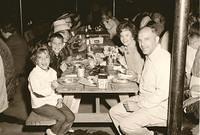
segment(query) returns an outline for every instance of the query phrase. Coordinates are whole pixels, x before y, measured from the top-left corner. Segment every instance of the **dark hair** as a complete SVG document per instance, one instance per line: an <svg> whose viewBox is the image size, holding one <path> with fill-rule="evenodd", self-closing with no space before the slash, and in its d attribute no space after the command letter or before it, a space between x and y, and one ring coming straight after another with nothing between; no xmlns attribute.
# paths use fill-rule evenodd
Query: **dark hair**
<svg viewBox="0 0 200 135"><path fill-rule="evenodd" d="M62 35L60 33L56 32L57 33L53 33L49 36L48 41L50 42L51 41L55 38L62 39L60 40L64 41L64 39Z"/></svg>
<svg viewBox="0 0 200 135"><path fill-rule="evenodd" d="M49 55L49 49L48 51L47 44L45 43L40 43L40 42L36 44L34 50L33 48L32 53L31 58L30 58L32 62L36 65L37 55L41 53L46 51L46 53L47 51Z"/></svg>
<svg viewBox="0 0 200 135"><path fill-rule="evenodd" d="M188 32L190 38L191 37L196 36L200 36L200 31L199 22L197 21L191 25Z"/></svg>
<svg viewBox="0 0 200 135"><path fill-rule="evenodd" d="M132 22L128 21L124 21L118 25L117 30L117 31L118 34L119 36L123 29L126 29L130 31L131 32L134 39L136 38L138 31L136 27Z"/></svg>
<svg viewBox="0 0 200 135"><path fill-rule="evenodd" d="M2 31L6 33L6 32L13 33L17 31L16 27L14 23L4 23L6 24L2 24L1 27Z"/></svg>
<svg viewBox="0 0 200 135"><path fill-rule="evenodd" d="M152 20L153 18L153 20L157 18L159 18L159 20L160 22L158 23L164 23L164 25L166 21L164 16L160 13L158 12L154 12L151 17Z"/></svg>
<svg viewBox="0 0 200 135"><path fill-rule="evenodd" d="M160 32L158 29L159 29L159 25L154 21L149 21L146 26L143 27L150 27L154 33L156 33L157 36L160 36L161 33Z"/></svg>
<svg viewBox="0 0 200 135"><path fill-rule="evenodd" d="M104 15L108 17L108 18L112 18L112 11L111 10L107 8L103 8L101 11L101 15Z"/></svg>

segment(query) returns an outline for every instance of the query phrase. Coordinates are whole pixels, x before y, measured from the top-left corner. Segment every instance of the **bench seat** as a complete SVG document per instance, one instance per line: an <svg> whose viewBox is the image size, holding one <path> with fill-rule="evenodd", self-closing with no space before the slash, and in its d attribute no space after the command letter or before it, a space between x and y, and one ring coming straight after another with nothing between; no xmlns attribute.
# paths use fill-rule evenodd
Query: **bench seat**
<svg viewBox="0 0 200 135"><path fill-rule="evenodd" d="M110 117L108 113L76 113L75 115L75 119L74 123L112 123L112 119L111 121ZM45 117L38 114L32 111L26 121L26 125L29 126L50 126L56 124L56 120ZM166 124L164 123L160 123L156 124L148 125L145 127L166 127Z"/></svg>
<svg viewBox="0 0 200 135"><path fill-rule="evenodd" d="M75 119L74 123L112 123L112 120L110 118L108 113L79 113L75 114ZM56 122L56 120L45 117L38 114L32 111L28 117L26 121L26 125L29 126L47 126L54 125Z"/></svg>

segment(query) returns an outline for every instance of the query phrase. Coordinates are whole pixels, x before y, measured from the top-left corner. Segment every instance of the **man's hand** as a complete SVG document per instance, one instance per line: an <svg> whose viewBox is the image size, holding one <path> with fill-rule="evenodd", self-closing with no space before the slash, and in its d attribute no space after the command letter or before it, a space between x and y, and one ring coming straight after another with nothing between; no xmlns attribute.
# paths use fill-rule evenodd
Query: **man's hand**
<svg viewBox="0 0 200 135"><path fill-rule="evenodd" d="M136 111L140 109L140 107L137 103L137 102L129 100L128 100L123 103L123 104L127 112L132 112Z"/></svg>

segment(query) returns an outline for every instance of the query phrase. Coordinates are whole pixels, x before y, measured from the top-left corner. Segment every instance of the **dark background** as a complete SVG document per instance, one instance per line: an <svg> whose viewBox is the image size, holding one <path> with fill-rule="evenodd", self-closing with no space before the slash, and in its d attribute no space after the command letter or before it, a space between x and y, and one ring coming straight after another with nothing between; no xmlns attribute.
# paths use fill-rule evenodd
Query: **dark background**
<svg viewBox="0 0 200 135"><path fill-rule="evenodd" d="M63 13L68 12L75 12L76 10L76 0L22 0L23 12L23 22L25 26L29 20L32 20L35 24L35 22L48 21L52 21ZM161 13L166 17L168 23L169 22L173 22L174 17L175 1L177 0L116 0L116 16L118 19L126 17L131 18L135 16L138 12L150 11L157 11ZM0 23L4 21L4 20L11 19L17 23L19 26L20 22L20 18L19 1L21 0L1 0L0 3ZM97 8L100 7L104 7L106 6L112 9L112 0L77 0L78 2L78 12L81 16L82 21L84 22L87 17L87 16L91 10L92 5L97 5L94 10L98 10ZM199 0L191 0L191 11L195 12L199 12Z"/></svg>
<svg viewBox="0 0 200 135"><path fill-rule="evenodd" d="M30 18L34 20L49 19L55 18L64 12L70 11L75 12L76 0L22 0L23 8L23 16L26 20L26 18ZM158 10L165 13L166 14L168 14L173 11L174 7L174 0L116 0L116 16L119 17L130 17L141 11L151 11ZM3 19L10 17L17 19L19 16L19 0L1 0L0 9L0 17ZM101 7L106 6L111 8L112 10L112 0L77 0L78 2L78 11L82 16L86 16L89 13L91 5L95 3Z"/></svg>

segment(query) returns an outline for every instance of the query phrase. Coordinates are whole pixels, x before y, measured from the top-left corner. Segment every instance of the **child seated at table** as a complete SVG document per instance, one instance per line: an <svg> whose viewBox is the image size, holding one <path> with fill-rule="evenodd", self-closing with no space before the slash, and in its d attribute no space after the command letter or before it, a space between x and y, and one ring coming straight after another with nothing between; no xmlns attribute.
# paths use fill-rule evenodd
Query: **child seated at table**
<svg viewBox="0 0 200 135"><path fill-rule="evenodd" d="M55 70L57 71L57 76L58 78L61 77L61 76L64 71L69 69L67 65L67 63L71 64L70 60L71 62L72 57L71 57L67 47L64 42L64 40L61 34L57 33L53 33L49 38L49 40L48 44L50 47L50 55L51 59L50 66L51 67ZM68 96L65 96L64 101L63 101L70 109L71 110L75 113L76 112L78 112L78 110L80 102L80 98L74 98L73 94Z"/></svg>
<svg viewBox="0 0 200 135"><path fill-rule="evenodd" d="M62 103L62 97L61 95L56 93L55 90L57 88L58 84L56 80L57 80L57 74L55 70L50 67L49 68L50 61L50 57L49 52L46 46L40 45L42 46L37 46L34 50L31 59L34 62L35 66L33 69L30 73L28 79L28 87L30 92L33 111L39 114L56 120L56 124L51 127L51 129L47 129L46 132L47 135L63 135L70 130L71 127L74 121L75 117L74 115L69 108Z"/></svg>
<svg viewBox="0 0 200 135"><path fill-rule="evenodd" d="M70 60L70 54L68 48L65 46L64 39L62 35L58 33L54 33L49 37L49 41L48 44L50 48L50 58L51 56L50 67L51 67L55 70L57 71L57 77L61 77L62 72L64 72L67 68L66 62L69 58Z"/></svg>
<svg viewBox="0 0 200 135"><path fill-rule="evenodd" d="M68 23L66 23L66 17L65 19L57 20L53 23L53 33L58 33L63 36L65 45L65 48L67 48L71 56L75 56L79 54L83 55L83 56L87 55L85 54L86 52L86 44L84 43L82 39L76 37L80 37L74 34L76 33L73 33L72 35L72 31L69 29L71 29L71 25ZM69 20L68 21L69 23Z"/></svg>

